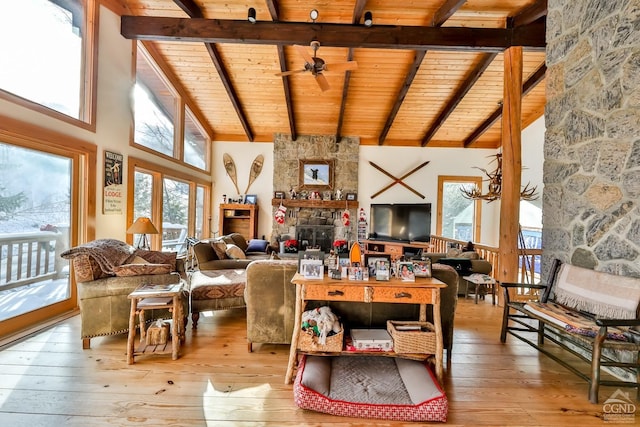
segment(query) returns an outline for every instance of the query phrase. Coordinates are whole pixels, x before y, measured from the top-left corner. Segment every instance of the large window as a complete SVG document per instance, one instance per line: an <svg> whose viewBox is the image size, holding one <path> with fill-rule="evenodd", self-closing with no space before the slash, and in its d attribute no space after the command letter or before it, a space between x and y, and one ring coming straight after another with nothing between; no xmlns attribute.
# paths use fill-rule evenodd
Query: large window
<svg viewBox="0 0 640 427"><path fill-rule="evenodd" d="M481 188L482 182L481 177L439 176L438 181L438 202L437 225L437 234L444 237L456 240L478 242L480 238L480 215L481 203L476 200L471 200L464 197L461 189L465 188L469 189L477 186Z"/></svg>
<svg viewBox="0 0 640 427"><path fill-rule="evenodd" d="M152 55L143 44L139 43L137 52L136 69L136 83L133 95L134 103L134 144L198 169L208 171L209 167L210 139L193 110L186 103L185 96L181 96L182 91L177 88L163 72L157 64Z"/></svg>
<svg viewBox="0 0 640 427"><path fill-rule="evenodd" d="M83 240L93 236L83 216L95 216L95 173L96 155L95 146L54 133L28 127L24 124L3 118L8 129L22 129L21 133L0 131L0 338L73 309L76 304L76 294L74 284L70 279L70 264L59 255L76 244L81 235Z"/></svg>
<svg viewBox="0 0 640 427"><path fill-rule="evenodd" d="M21 0L21 1L0 1L0 91L4 96L27 105L37 107L33 104L46 107L43 111L48 112L52 110L68 117L89 123L92 119L90 109L91 103L93 65L91 44L93 27L85 23L94 21L86 19L86 10L94 11L93 6L87 8L84 0Z"/></svg>
<svg viewBox="0 0 640 427"><path fill-rule="evenodd" d="M129 225L141 216L150 218L160 234L151 237L151 248L167 251L174 251L181 255L185 254L187 250L187 237L194 237L200 239L209 235L209 223L204 219L210 217L208 206L210 197L211 187L210 182L205 182L194 177L166 169L140 159L130 158L129 167L129 172L131 187L128 192L133 198L128 216ZM138 243L139 236L132 236L132 244Z"/></svg>

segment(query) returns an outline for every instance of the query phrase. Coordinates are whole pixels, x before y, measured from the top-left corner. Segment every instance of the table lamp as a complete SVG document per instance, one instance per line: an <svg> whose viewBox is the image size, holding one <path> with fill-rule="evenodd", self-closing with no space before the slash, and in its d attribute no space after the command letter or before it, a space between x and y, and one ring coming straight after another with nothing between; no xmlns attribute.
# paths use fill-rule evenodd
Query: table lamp
<svg viewBox="0 0 640 427"><path fill-rule="evenodd" d="M146 234L158 234L158 231L151 221L149 217L138 217L135 221L127 230L127 234L141 234L138 244L137 248L139 249L150 250L150 245Z"/></svg>

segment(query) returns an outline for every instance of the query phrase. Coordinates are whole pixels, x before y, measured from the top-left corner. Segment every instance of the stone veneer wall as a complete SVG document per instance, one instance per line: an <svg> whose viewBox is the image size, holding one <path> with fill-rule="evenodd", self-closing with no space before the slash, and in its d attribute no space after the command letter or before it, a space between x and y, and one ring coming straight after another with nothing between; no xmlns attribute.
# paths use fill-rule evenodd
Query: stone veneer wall
<svg viewBox="0 0 640 427"><path fill-rule="evenodd" d="M299 182L299 159L313 159L334 160L334 194L336 189L341 189L344 193L358 191L358 172L359 138L343 137L338 144L333 136L298 136L296 141L292 141L289 134L274 134L274 166L273 191L284 191L288 199L291 187L298 190ZM288 208L285 223L281 225L273 221L273 232L271 242L278 240L283 236L295 237L295 226L310 224L315 225L334 224L335 239L348 237L354 240L356 230L357 210L350 209L351 226L347 228L343 226L341 214L344 208L337 209ZM277 207L272 207L272 218L275 214Z"/></svg>
<svg viewBox="0 0 640 427"><path fill-rule="evenodd" d="M579 0L573 1L549 0L547 26L546 124L543 211L543 239L544 267L548 270L552 258L557 258L575 265L626 276L640 277L640 213L638 205L640 197L640 0Z"/></svg>

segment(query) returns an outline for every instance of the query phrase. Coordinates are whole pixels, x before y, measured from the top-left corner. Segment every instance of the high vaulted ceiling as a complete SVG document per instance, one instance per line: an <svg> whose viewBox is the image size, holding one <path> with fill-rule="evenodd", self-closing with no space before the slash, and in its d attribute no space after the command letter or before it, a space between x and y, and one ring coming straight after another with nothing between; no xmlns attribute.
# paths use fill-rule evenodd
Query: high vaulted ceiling
<svg viewBox="0 0 640 427"><path fill-rule="evenodd" d="M523 46L523 78L522 129L543 114L545 101L544 85L546 0L247 0L121 0L125 5L121 32L126 38L142 40L148 48L175 76L212 133L213 141L272 141L274 133L314 135L359 136L362 145L428 146L497 148L501 145L501 109L503 94L503 50L511 46ZM309 55L314 55L309 43L314 40L321 42L317 55L328 64L324 75L331 89L322 91L311 71L279 76L280 72L304 69L305 61L295 44L304 45ZM331 65L350 61L357 61L357 69L350 71L331 71ZM254 25L247 21L248 9L255 8L257 21ZM363 18L367 11L372 12L373 26L364 27ZM320 14L314 23L310 17L313 8Z"/></svg>

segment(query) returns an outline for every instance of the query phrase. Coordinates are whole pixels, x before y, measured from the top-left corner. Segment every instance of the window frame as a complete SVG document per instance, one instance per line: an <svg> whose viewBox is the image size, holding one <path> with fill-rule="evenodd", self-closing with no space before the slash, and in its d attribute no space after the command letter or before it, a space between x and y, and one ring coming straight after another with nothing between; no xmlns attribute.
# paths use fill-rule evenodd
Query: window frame
<svg viewBox="0 0 640 427"><path fill-rule="evenodd" d="M82 39L82 62L79 118L75 118L46 106L7 91L0 88L0 98L28 109L84 129L94 132L96 131L97 89L98 24L99 20L99 3L95 0L81 0L84 14L83 19L85 34Z"/></svg>
<svg viewBox="0 0 640 427"><path fill-rule="evenodd" d="M442 230L443 226L443 210L444 206L443 202L444 192L444 187L446 183L466 183L473 184L482 189L482 177L478 176L460 176L438 175L438 191L437 210L436 233L438 235L444 237ZM474 200L473 235L473 242L479 242L481 237L482 204L480 200Z"/></svg>
<svg viewBox="0 0 640 427"><path fill-rule="evenodd" d="M135 45L133 67L135 79L137 55L143 55L151 68L172 93L175 98L173 145L173 155L170 156L135 142L135 131L131 132L130 145L151 154L168 160L196 171L210 173L211 167L212 137L213 132L207 125L201 112L190 102L190 98L184 88L175 77L157 49L150 42L138 41ZM205 139L205 147L203 158L205 165L204 169L188 163L184 160L184 140L185 118L187 114L202 133ZM135 121L133 124L135 129Z"/></svg>
<svg viewBox="0 0 640 427"><path fill-rule="evenodd" d="M155 250L162 250L163 199L162 197L164 178L189 183L189 210L187 230L187 236L194 236L196 231L196 211L198 207L196 203L196 192L199 187L204 188L203 219L202 236L210 236L211 208L210 204L212 189L212 182L193 175L158 165L152 162L135 157L129 157L127 172L128 177L127 184L127 208L126 219L128 228L134 221L134 206L135 172L142 172L152 176L151 220L158 230L158 234L150 236L151 248ZM126 242L134 245L133 235L127 233Z"/></svg>

